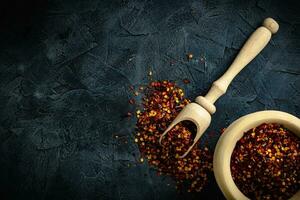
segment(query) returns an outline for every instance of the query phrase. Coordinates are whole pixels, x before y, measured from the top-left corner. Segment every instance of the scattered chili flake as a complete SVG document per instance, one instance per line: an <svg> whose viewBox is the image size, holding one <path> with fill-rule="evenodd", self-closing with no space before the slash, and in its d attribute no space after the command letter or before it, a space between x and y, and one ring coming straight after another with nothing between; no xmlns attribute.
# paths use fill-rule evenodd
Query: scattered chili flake
<svg viewBox="0 0 300 200"><path fill-rule="evenodd" d="M186 78L184 79L183 80L184 85L185 84L189 84L190 82L190 80Z"/></svg>
<svg viewBox="0 0 300 200"><path fill-rule="evenodd" d="M135 100L131 98L130 100L129 98L129 103L131 104L135 104Z"/></svg>
<svg viewBox="0 0 300 200"><path fill-rule="evenodd" d="M193 58L193 54L189 53L187 55L188 60L191 60Z"/></svg>
<svg viewBox="0 0 300 200"><path fill-rule="evenodd" d="M129 89L133 91L134 90L134 86L130 85L132 86L129 86Z"/></svg>
<svg viewBox="0 0 300 200"><path fill-rule="evenodd" d="M131 112L127 112L127 117L131 117L132 115L132 113Z"/></svg>
<svg viewBox="0 0 300 200"><path fill-rule="evenodd" d="M182 191L200 192L203 187L206 183L208 178L208 173L212 171L212 156L208 149L209 148L201 149L198 143L185 158L178 158L186 152L188 148L193 142L195 125L190 122L185 121L175 126L164 138L161 146L159 143L159 137L185 105L186 105L191 101L183 97L184 93L182 89L175 85L175 83L167 81L156 81L150 83L144 90L143 106L143 110L137 110L137 125L135 139L134 139L138 146L142 157L147 159L149 165L156 169L158 175L169 175L176 181L177 185L176 187Z"/></svg>
<svg viewBox="0 0 300 200"><path fill-rule="evenodd" d="M139 91L143 91L144 89L143 85L142 87L141 85L139 88Z"/></svg>
<svg viewBox="0 0 300 200"><path fill-rule="evenodd" d="M143 163L144 162L144 158L140 158L140 162Z"/></svg>
<svg viewBox="0 0 300 200"><path fill-rule="evenodd" d="M264 123L257 127L249 130L245 132L243 137L239 140L233 152L231 159L231 170L234 181L242 192L251 199L278 199L283 200L288 199L296 193L300 188L300 139L290 131L281 125L273 123L268 124Z"/></svg>
<svg viewBox="0 0 300 200"><path fill-rule="evenodd" d="M226 128L222 128L221 130L221 134L223 134L225 132Z"/></svg>

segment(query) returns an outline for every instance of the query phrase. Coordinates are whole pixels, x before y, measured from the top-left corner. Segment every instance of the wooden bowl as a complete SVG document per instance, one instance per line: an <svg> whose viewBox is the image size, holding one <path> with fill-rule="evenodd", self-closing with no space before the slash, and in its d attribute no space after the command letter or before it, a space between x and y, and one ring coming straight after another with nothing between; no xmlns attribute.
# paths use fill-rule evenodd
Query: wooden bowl
<svg viewBox="0 0 300 200"><path fill-rule="evenodd" d="M293 132L300 138L300 119L290 114L283 112L270 110L272 111L262 111L249 114L242 117L233 122L225 131L220 138L217 144L214 155L213 164L213 168L215 177L218 184L225 197L230 200L248 200L249 198L244 195L238 188L234 182L231 173L230 163L232 154L237 142L242 138L244 132L248 131L250 129L258 126L263 123L277 123L282 125ZM290 198L290 200L295 200L300 199L300 190L295 195Z"/></svg>

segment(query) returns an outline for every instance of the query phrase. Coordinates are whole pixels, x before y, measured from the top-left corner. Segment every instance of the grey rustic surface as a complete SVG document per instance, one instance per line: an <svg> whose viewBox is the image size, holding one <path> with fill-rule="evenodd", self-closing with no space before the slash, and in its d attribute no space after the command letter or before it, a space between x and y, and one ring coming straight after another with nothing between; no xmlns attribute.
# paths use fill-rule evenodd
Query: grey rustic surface
<svg viewBox="0 0 300 200"><path fill-rule="evenodd" d="M245 40L266 17L271 16L278 20L280 29L265 50L234 80L227 93L216 103L217 109L210 128L204 138L213 148L217 141L220 129L227 126L239 117L252 112L268 109L274 109L286 111L300 117L300 85L300 20L299 7L296 2L263 0L257 1L160 0L142 1L57 0L45 2L32 0L24 1L16 10L13 4L1 8L7 13L1 18L0 59L0 183L1 199L117 199L121 200L138 199L224 199L213 178L201 194L180 194L173 188L174 184L168 177L158 177L153 169L149 168L147 164L137 164L136 160L139 156L137 147L133 142L135 118L128 119L123 116L128 112L137 109L127 101L132 95L128 88L132 85L137 86L148 82L147 72L153 69L153 78L174 80L185 89L188 97L192 99L197 95L205 93L213 81L223 73L234 57ZM189 52L193 53L194 59L188 62L185 56ZM192 80L189 85L182 84L183 77ZM120 135L119 139L114 138L115 134Z"/></svg>

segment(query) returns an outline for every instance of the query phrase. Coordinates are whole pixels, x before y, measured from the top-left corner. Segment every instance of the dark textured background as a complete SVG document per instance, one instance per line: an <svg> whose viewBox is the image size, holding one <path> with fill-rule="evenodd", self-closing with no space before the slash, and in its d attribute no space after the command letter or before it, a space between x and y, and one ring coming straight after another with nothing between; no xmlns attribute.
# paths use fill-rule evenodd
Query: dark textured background
<svg viewBox="0 0 300 200"><path fill-rule="evenodd" d="M213 179L201 194L178 194L169 178L156 176L155 171L145 164L137 164L139 153L133 141L135 118L128 119L123 116L129 111L134 111L135 107L127 102L132 95L128 88L131 84L136 86L148 82L147 72L153 69L153 78L174 80L184 87L188 97L192 98L207 91L213 81L221 75L237 53L243 43L265 17L272 16L280 23L280 29L266 48L233 82L228 91L216 104L217 108L210 128L207 132L216 132L241 116L251 112L267 109L276 109L285 111L300 117L300 85L300 22L299 5L291 1L273 1L269 0L251 1L155 0L151 1L117 0L85 0L23 1L13 0L8 3L1 1L0 62L0 183L1 199L120 199L174 199L191 198L198 199L209 195L211 199L223 199L222 195ZM216 133L209 137L207 133L203 138L208 140L213 148L220 133ZM188 62L185 56L189 52L194 53L194 59ZM182 84L183 77L192 80L189 85ZM115 134L120 135L119 139L114 138Z"/></svg>

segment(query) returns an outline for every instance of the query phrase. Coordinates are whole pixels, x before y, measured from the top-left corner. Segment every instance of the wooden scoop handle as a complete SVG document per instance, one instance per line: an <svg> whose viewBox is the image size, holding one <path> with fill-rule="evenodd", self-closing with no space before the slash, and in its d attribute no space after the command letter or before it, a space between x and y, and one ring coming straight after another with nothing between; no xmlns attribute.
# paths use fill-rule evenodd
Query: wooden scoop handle
<svg viewBox="0 0 300 200"><path fill-rule="evenodd" d="M268 43L271 39L271 35L277 32L279 28L278 23L274 19L270 18L266 18L263 23L263 26L257 28L253 34L249 38L244 45L233 62L225 73L218 80L214 82L211 88L205 97L197 97L196 102L205 107L208 107L208 110L212 115L215 111L214 102L221 96L225 93L229 85L235 76L251 61L257 56Z"/></svg>

